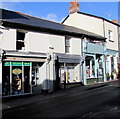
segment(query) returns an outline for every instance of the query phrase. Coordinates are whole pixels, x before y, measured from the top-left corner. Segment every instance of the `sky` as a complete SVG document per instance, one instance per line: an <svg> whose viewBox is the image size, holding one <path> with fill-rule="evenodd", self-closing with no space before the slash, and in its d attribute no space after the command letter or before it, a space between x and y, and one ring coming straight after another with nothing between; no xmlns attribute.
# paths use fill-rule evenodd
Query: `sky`
<svg viewBox="0 0 120 119"><path fill-rule="evenodd" d="M2 3L0 7L6 9L14 11L18 11L29 15L45 19L61 23L65 18L65 17L69 15L69 10L68 8L70 4L69 2L2 2ZM118 21L118 2L79 2L80 6L80 11L86 13L98 16L105 18L109 20L112 20L117 19Z"/></svg>

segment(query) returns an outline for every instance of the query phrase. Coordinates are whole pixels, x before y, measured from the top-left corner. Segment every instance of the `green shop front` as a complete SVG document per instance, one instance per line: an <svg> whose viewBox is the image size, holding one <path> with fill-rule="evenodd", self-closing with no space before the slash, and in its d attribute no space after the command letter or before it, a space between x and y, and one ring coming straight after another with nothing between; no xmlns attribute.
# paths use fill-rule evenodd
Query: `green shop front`
<svg viewBox="0 0 120 119"><path fill-rule="evenodd" d="M31 78L32 66L31 67L32 63L31 62L15 61L4 61L3 64L3 68L2 73L3 71L2 75L3 73L2 78L2 95L5 96L10 96L19 95L28 94L32 93Z"/></svg>

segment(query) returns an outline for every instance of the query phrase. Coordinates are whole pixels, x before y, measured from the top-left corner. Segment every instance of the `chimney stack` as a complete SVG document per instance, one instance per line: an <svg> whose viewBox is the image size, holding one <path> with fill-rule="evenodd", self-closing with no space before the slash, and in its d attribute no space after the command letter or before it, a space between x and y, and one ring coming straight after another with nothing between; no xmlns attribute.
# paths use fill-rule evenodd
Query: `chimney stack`
<svg viewBox="0 0 120 119"><path fill-rule="evenodd" d="M75 1L70 2L69 13L72 14L79 11L79 5L78 0L73 0Z"/></svg>
<svg viewBox="0 0 120 119"><path fill-rule="evenodd" d="M111 20L113 21L111 22L118 23L118 21L116 20Z"/></svg>

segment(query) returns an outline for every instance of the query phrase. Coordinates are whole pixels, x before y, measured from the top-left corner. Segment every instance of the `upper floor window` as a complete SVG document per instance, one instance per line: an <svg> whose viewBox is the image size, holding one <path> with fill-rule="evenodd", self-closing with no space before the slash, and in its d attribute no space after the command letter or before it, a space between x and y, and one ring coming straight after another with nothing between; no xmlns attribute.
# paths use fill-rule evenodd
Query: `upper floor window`
<svg viewBox="0 0 120 119"><path fill-rule="evenodd" d="M113 42L113 34L111 30L108 30L108 40L112 42Z"/></svg>
<svg viewBox="0 0 120 119"><path fill-rule="evenodd" d="M25 40L24 42L25 36L25 32L17 31L17 35L16 44L16 49L19 50L23 50L25 46Z"/></svg>
<svg viewBox="0 0 120 119"><path fill-rule="evenodd" d="M66 36L65 39L65 53L70 53L70 37Z"/></svg>

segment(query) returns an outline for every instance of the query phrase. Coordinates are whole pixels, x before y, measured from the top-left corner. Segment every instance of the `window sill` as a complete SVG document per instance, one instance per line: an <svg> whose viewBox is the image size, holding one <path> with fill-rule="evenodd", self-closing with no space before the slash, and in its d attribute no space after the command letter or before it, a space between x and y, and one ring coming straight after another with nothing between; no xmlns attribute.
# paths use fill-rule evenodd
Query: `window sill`
<svg viewBox="0 0 120 119"><path fill-rule="evenodd" d="M109 42L115 42L113 40L109 40Z"/></svg>

